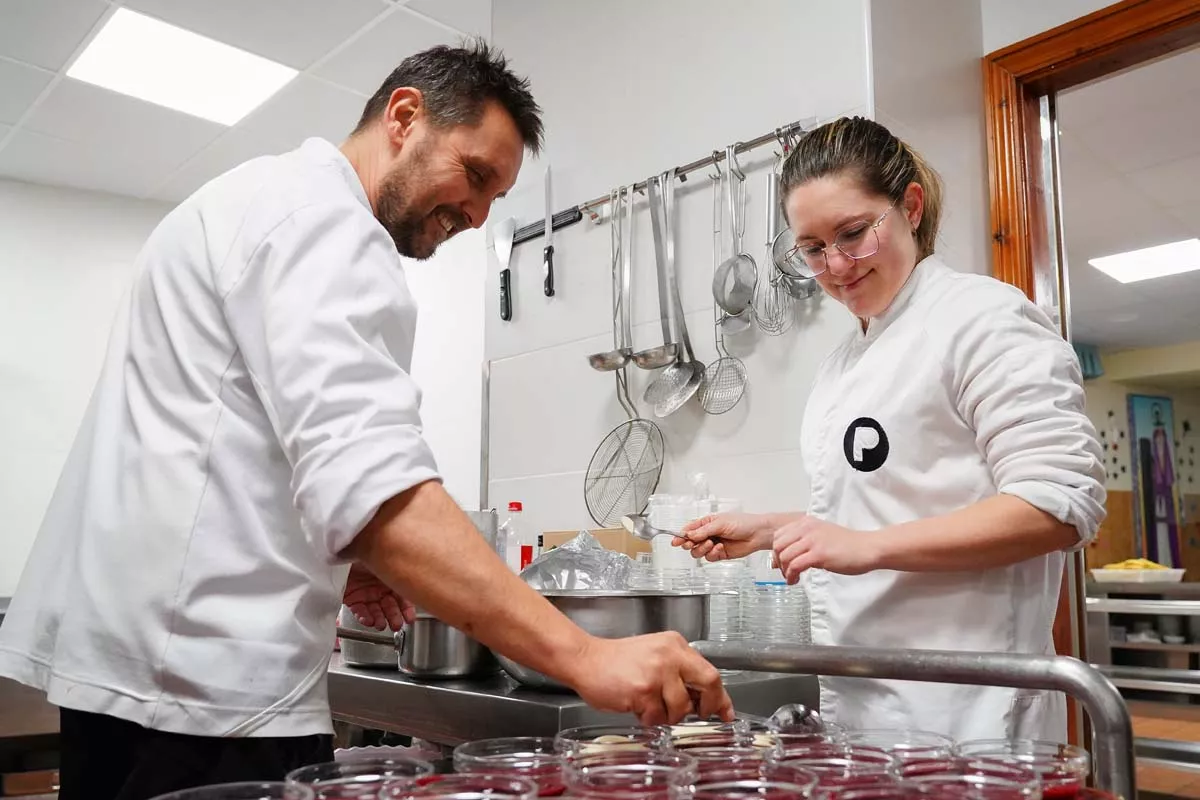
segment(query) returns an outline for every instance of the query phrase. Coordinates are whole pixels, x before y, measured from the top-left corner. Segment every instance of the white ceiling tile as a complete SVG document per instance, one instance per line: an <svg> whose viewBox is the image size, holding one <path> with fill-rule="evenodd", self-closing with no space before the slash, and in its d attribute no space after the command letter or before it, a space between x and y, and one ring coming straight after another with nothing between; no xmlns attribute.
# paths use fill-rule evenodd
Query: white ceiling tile
<svg viewBox="0 0 1200 800"><path fill-rule="evenodd" d="M31 131L78 143L99 153L133 151L149 166L164 176L228 128L221 125L71 79L65 79L54 88L24 125Z"/></svg>
<svg viewBox="0 0 1200 800"><path fill-rule="evenodd" d="M1159 206L1170 207L1200 203L1200 154L1130 173L1129 180Z"/></svg>
<svg viewBox="0 0 1200 800"><path fill-rule="evenodd" d="M56 71L60 69L96 23L110 7L102 0L0 0L0 55Z"/></svg>
<svg viewBox="0 0 1200 800"><path fill-rule="evenodd" d="M11 129L11 126L0 124L0 140L2 140L8 133Z"/></svg>
<svg viewBox="0 0 1200 800"><path fill-rule="evenodd" d="M410 0L406 6L470 35L490 37L492 24L492 0Z"/></svg>
<svg viewBox="0 0 1200 800"><path fill-rule="evenodd" d="M339 144L352 130L362 111L364 100L356 94L305 76L300 76L234 128L210 145L169 179L155 193L156 198L169 201L181 201L210 179L248 160L259 156L284 152L294 148L309 136L319 136Z"/></svg>
<svg viewBox="0 0 1200 800"><path fill-rule="evenodd" d="M1200 202L1199 202L1167 209L1168 213L1183 224L1185 229L1191 236L1200 237Z"/></svg>
<svg viewBox="0 0 1200 800"><path fill-rule="evenodd" d="M1200 153L1200 142L1194 133L1200 126L1200 103L1186 102L1157 108L1151 113L1115 113L1102 122L1074 127L1070 131L1097 156L1105 160L1114 168L1125 173L1164 163Z"/></svg>
<svg viewBox="0 0 1200 800"><path fill-rule="evenodd" d="M177 0L129 0L124 5L170 23L298 69L305 69L385 10L386 6L378 0L255 0L208 0L188 2Z"/></svg>
<svg viewBox="0 0 1200 800"><path fill-rule="evenodd" d="M142 197L151 190L163 169L162 165L146 160L135 146L115 149L92 147L24 130L19 130L0 152L0 175L25 181Z"/></svg>
<svg viewBox="0 0 1200 800"><path fill-rule="evenodd" d="M52 73L22 64L0 60L0 122L16 123L53 77Z"/></svg>
<svg viewBox="0 0 1200 800"><path fill-rule="evenodd" d="M457 44L461 37L410 13L399 7L395 12L377 24L328 61L313 70L313 74L367 95L373 94L388 76L405 57L440 44Z"/></svg>
<svg viewBox="0 0 1200 800"><path fill-rule="evenodd" d="M1186 77L1200 75L1200 48L1192 48L1134 68L1115 75L1107 76L1082 86L1058 94L1057 101L1060 125L1071 126L1102 120L1118 114L1128 114L1132 111L1175 104L1180 102L1184 94L1195 92L1198 87Z"/></svg>

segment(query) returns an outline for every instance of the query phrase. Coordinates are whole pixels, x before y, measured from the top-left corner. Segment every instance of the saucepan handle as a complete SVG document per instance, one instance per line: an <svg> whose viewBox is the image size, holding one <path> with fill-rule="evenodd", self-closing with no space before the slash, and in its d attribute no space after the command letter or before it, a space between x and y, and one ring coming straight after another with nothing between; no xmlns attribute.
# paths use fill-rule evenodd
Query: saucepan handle
<svg viewBox="0 0 1200 800"><path fill-rule="evenodd" d="M363 631L347 629L339 626L336 631L339 638L392 647L398 651L402 650L404 638L403 631L395 634L375 631Z"/></svg>

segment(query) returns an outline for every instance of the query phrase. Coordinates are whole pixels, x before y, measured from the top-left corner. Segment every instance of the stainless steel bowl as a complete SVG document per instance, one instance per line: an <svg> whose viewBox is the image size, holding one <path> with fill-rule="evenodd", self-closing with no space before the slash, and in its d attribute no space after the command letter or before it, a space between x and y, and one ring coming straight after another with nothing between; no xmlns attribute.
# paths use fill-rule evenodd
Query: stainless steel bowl
<svg viewBox="0 0 1200 800"><path fill-rule="evenodd" d="M343 639L343 653L348 640L368 643L372 646L384 645L392 649L391 659L402 674L418 679L447 679L483 676L498 672L499 665L491 651L471 637L434 617L421 613L414 622L394 634L375 631L353 630L339 626L338 635Z"/></svg>
<svg viewBox="0 0 1200 800"><path fill-rule="evenodd" d="M708 632L708 610L710 597L707 593L655 591L627 591L623 592L544 590L542 594L560 611L586 632L604 638L621 638L668 631L678 632L689 642L705 639ZM564 685L538 672L497 654L501 666L517 681L532 688L570 690Z"/></svg>

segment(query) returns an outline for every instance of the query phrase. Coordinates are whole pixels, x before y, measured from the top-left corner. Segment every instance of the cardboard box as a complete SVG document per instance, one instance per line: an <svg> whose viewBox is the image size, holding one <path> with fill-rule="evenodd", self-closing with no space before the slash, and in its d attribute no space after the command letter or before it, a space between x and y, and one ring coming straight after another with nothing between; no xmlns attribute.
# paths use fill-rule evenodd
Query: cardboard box
<svg viewBox="0 0 1200 800"><path fill-rule="evenodd" d="M609 529L593 529L588 531L601 545L607 549L623 553L636 560L641 553L651 553L651 543L636 538L623 528L611 528ZM547 531L542 534L542 554L567 542L576 537L581 531Z"/></svg>

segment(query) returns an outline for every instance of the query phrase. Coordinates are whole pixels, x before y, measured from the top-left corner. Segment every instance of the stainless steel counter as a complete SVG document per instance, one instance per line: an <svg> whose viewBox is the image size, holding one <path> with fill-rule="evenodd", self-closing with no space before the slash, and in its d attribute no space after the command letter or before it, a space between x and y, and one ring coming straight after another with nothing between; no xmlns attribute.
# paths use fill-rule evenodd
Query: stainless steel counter
<svg viewBox="0 0 1200 800"><path fill-rule="evenodd" d="M365 727L393 731L447 746L484 738L519 736L552 736L563 729L585 725L632 722L631 717L595 711L574 694L534 691L520 686L505 674L483 680L426 682L411 681L395 671L353 668L343 665L340 653L335 653L327 675L333 718ZM818 703L818 688L815 676L760 673L744 673L726 678L726 685L738 711L767 716L784 703L799 702L815 708Z"/></svg>

